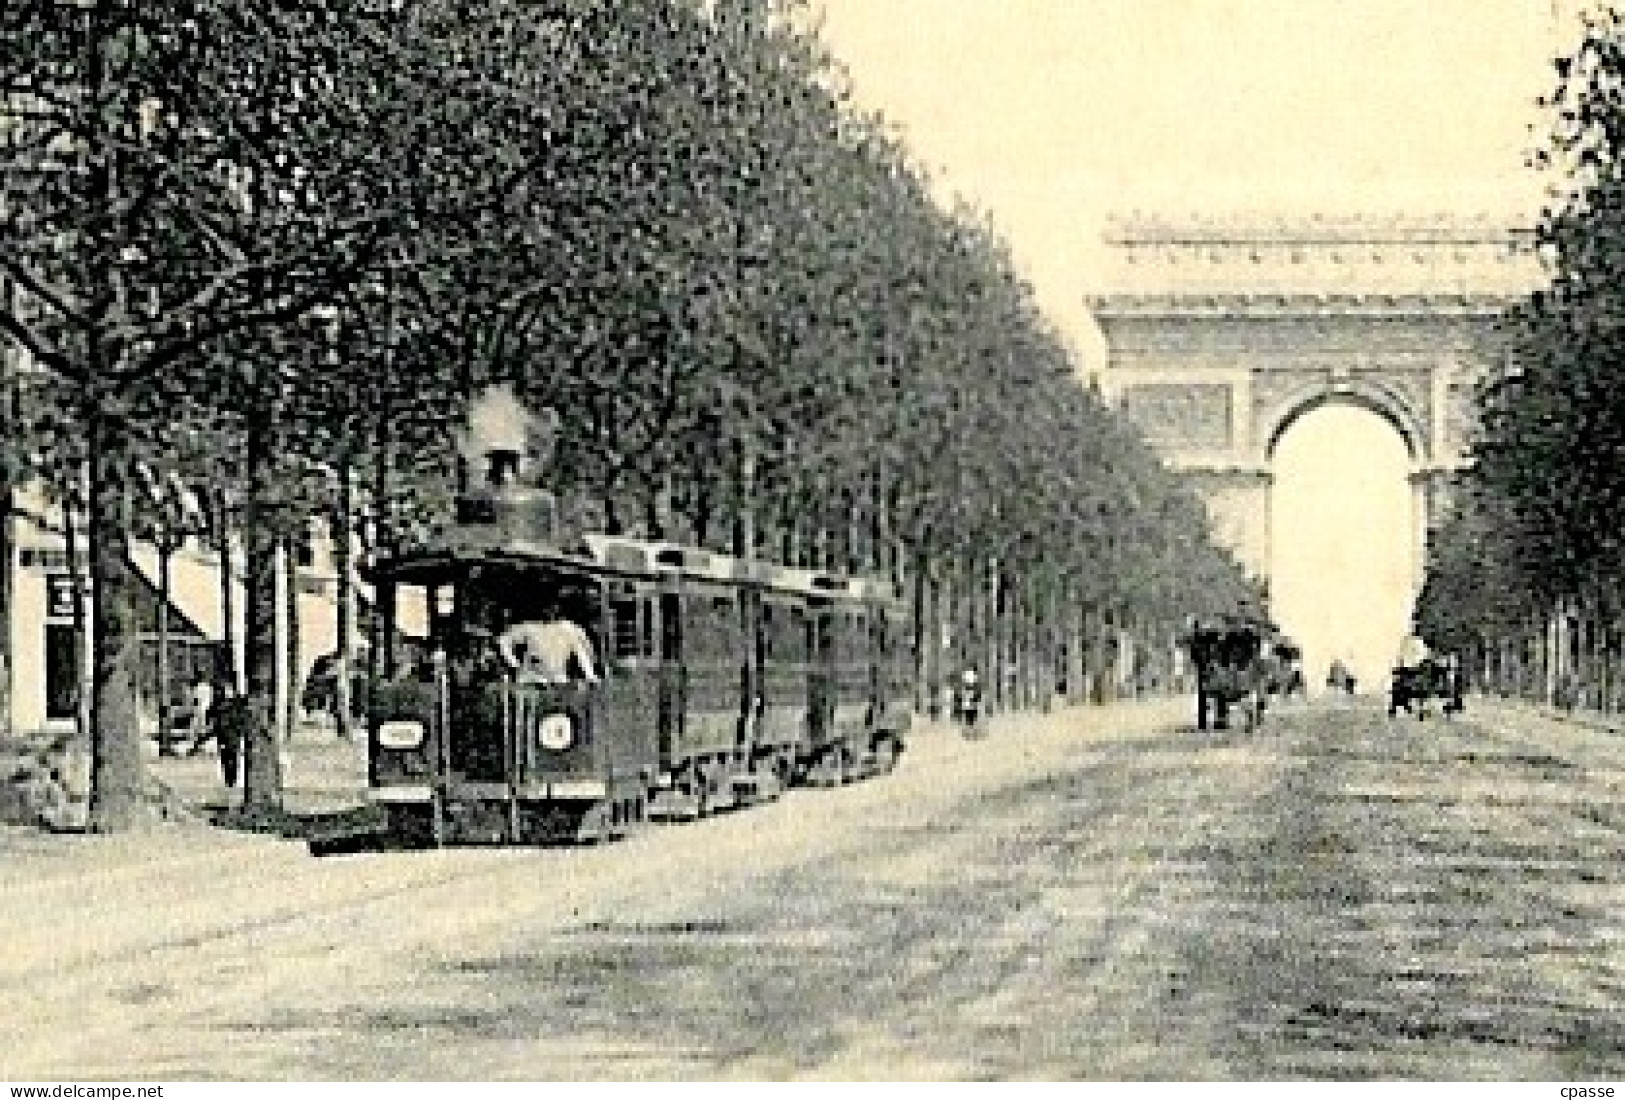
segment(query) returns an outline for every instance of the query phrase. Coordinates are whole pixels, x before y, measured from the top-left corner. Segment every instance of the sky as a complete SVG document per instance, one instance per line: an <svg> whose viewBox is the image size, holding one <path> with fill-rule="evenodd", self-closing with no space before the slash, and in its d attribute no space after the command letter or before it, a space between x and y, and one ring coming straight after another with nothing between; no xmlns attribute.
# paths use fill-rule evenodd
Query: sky
<svg viewBox="0 0 1625 1100"><path fill-rule="evenodd" d="M941 199L963 198L986 211L1003 231L1046 311L1071 340L1087 370L1099 369L1105 348L1085 306L1086 294L1107 288L1100 236L1108 215L1135 212L1222 214L1229 211L1466 213L1528 222L1550 182L1526 164L1548 125L1537 102L1555 79L1550 57L1572 44L1578 0L811 0L822 13L822 38L846 67L857 104L884 113L932 176ZM1305 416L1283 439L1274 464L1273 613L1304 644L1311 683L1333 655L1352 662L1365 684L1381 683L1405 632L1412 592L1410 499L1404 477L1408 460L1396 434L1370 413L1333 407Z"/></svg>
<svg viewBox="0 0 1625 1100"><path fill-rule="evenodd" d="M1097 243L1105 216L1129 211L1218 212L1242 208L1340 212L1381 208L1532 213L1545 182L1524 166L1543 119L1534 103L1550 84L1555 9L1574 0L813 0L827 45L846 66L857 103L886 115L933 176L943 198L961 196L990 212L1009 240L1047 311L1088 357L1098 339L1081 299L1102 276Z"/></svg>

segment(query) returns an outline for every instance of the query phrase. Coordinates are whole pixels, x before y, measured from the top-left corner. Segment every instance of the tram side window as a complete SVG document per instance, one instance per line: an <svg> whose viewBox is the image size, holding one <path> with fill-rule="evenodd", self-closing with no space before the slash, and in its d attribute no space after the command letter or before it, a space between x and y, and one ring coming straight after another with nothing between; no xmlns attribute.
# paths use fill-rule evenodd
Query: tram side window
<svg viewBox="0 0 1625 1100"><path fill-rule="evenodd" d="M807 659L807 624L800 608L768 605L763 606L763 627L767 645L767 658L779 662L801 662Z"/></svg>
<svg viewBox="0 0 1625 1100"><path fill-rule="evenodd" d="M737 656L738 634L739 629L737 605L728 597L694 598L687 599L685 609L687 619L684 642L685 660L712 663L724 662Z"/></svg>
<svg viewBox="0 0 1625 1100"><path fill-rule="evenodd" d="M832 662L838 665L844 663L848 658L850 647L850 640L848 636L850 629L850 615L841 611L832 611L828 617L830 639L829 644L829 655Z"/></svg>
<svg viewBox="0 0 1625 1100"><path fill-rule="evenodd" d="M707 602L704 620L704 643L703 656L708 659L720 661L733 655L733 648L731 644L730 631L734 623L735 610L732 601L722 597L713 597Z"/></svg>
<svg viewBox="0 0 1625 1100"><path fill-rule="evenodd" d="M682 656L686 666L709 655L713 647L711 640L712 630L706 608L702 601L689 599L684 601L683 612L684 618Z"/></svg>
<svg viewBox="0 0 1625 1100"><path fill-rule="evenodd" d="M910 676L913 662L912 651L913 645L910 633L905 623L900 621L894 624L890 617L883 613L878 617L879 627L878 641L879 649L879 659L885 668L890 679L895 683L902 683Z"/></svg>
<svg viewBox="0 0 1625 1100"><path fill-rule="evenodd" d="M797 661L806 661L810 655L810 646L809 625L806 613L801 607L792 607L787 629L788 651Z"/></svg>
<svg viewBox="0 0 1625 1100"><path fill-rule="evenodd" d="M644 634L640 620L641 601L635 598L623 598L612 601L610 605L612 645L613 656L617 658L635 658L642 655L642 642Z"/></svg>
<svg viewBox="0 0 1625 1100"><path fill-rule="evenodd" d="M835 659L838 654L836 643L838 632L837 613L832 610L814 614L812 625L812 644L813 652L819 659Z"/></svg>
<svg viewBox="0 0 1625 1100"><path fill-rule="evenodd" d="M859 613L848 612L842 616L843 622L840 659L847 664L861 664L867 662L869 651L869 626L867 617Z"/></svg>
<svg viewBox="0 0 1625 1100"><path fill-rule="evenodd" d="M664 594L660 596L661 657L663 661L676 662L682 658L682 619L680 598L674 594Z"/></svg>

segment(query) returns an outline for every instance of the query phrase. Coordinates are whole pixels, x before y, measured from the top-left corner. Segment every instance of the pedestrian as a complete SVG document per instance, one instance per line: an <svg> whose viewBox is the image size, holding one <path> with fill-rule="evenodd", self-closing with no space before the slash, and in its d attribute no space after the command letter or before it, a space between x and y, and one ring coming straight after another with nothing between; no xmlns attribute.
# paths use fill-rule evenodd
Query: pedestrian
<svg viewBox="0 0 1625 1100"><path fill-rule="evenodd" d="M199 675L189 690L188 699L190 710L188 727L192 742L188 755L194 757L211 737L209 717L215 700L214 686L207 676Z"/></svg>
<svg viewBox="0 0 1625 1100"><path fill-rule="evenodd" d="M237 785L241 755L246 734L247 716L247 699L237 694L228 682L222 685L220 697L213 708L210 719L217 745L223 783L229 790Z"/></svg>
<svg viewBox="0 0 1625 1100"><path fill-rule="evenodd" d="M300 709L308 715L319 716L322 722L337 721L337 684L338 654L325 652L317 657L306 677L300 700Z"/></svg>
<svg viewBox="0 0 1625 1100"><path fill-rule="evenodd" d="M981 713L982 691L979 676L974 668L965 668L961 675L955 702L956 713L968 736L977 733Z"/></svg>

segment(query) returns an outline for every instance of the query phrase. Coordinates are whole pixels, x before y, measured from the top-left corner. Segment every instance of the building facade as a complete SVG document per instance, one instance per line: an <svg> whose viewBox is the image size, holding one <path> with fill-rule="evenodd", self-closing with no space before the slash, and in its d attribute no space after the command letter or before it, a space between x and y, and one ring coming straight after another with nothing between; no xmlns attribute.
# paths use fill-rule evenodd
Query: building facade
<svg viewBox="0 0 1625 1100"><path fill-rule="evenodd" d="M9 729L20 735L73 731L80 701L88 697L89 637L92 609L85 577L84 539L74 540L79 569L73 569L61 515L38 494L24 489L14 493L11 508L0 517L5 529L5 586L8 596L3 622L6 662L4 695ZM159 609L167 586L167 665L172 699L192 680L215 670L229 633L238 670L243 667L246 599L241 552L232 554L230 598L224 592L219 551L192 538L170 556L168 585L162 584L158 548L136 543L129 555L138 577L135 616L139 636L137 681L147 722L155 721L158 684ZM297 693L319 655L336 651L339 587L331 556L319 542L306 563L284 561L278 571L278 676L278 713L285 711L289 693ZM289 645L289 584L295 587L297 646ZM225 608L230 602L233 629L226 629Z"/></svg>

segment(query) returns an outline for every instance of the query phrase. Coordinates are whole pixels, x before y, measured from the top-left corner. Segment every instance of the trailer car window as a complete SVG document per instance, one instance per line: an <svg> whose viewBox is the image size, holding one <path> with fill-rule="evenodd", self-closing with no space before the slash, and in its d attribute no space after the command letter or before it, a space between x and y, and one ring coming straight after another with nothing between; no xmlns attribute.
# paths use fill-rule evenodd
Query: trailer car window
<svg viewBox="0 0 1625 1100"><path fill-rule="evenodd" d="M613 655L618 658L634 658L640 655L640 645L642 637L639 621L640 600L632 599L618 599L610 602Z"/></svg>

